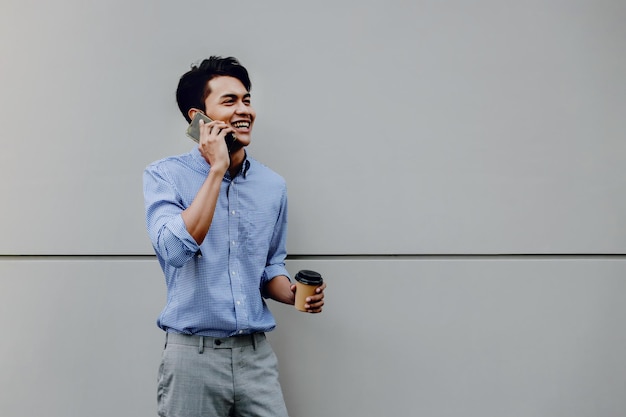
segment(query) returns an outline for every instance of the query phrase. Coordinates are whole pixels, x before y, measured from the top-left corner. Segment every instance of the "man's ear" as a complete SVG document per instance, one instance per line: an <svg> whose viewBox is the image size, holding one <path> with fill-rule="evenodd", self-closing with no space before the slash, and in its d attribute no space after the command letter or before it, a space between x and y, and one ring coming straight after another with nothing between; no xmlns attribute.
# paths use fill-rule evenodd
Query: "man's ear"
<svg viewBox="0 0 626 417"><path fill-rule="evenodd" d="M204 114L204 112L203 111L196 108L190 108L188 112L188 115L191 120L193 120L193 119L198 112Z"/></svg>

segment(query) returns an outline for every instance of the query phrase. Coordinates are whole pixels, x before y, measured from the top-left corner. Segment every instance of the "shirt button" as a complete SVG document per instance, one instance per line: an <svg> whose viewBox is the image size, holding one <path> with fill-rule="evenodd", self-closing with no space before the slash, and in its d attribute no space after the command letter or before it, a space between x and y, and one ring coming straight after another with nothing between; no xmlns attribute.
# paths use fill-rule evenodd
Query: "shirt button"
<svg viewBox="0 0 626 417"><path fill-rule="evenodd" d="M239 301L237 301L237 305L240 305L242 303Z"/></svg>
<svg viewBox="0 0 626 417"><path fill-rule="evenodd" d="M234 247L236 243L233 239L232 244Z"/></svg>
<svg viewBox="0 0 626 417"><path fill-rule="evenodd" d="M241 330L240 329L239 334L243 334L243 330Z"/></svg>
<svg viewBox="0 0 626 417"><path fill-rule="evenodd" d="M235 210L232 210L231 213L233 215L235 215Z"/></svg>

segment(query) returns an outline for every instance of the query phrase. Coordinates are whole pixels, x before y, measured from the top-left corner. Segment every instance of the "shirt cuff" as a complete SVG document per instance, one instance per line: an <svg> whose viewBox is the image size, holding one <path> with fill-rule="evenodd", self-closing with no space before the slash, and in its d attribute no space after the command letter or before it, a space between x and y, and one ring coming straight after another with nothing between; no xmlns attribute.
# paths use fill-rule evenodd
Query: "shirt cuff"
<svg viewBox="0 0 626 417"><path fill-rule="evenodd" d="M198 252L199 246L196 242L194 238L190 235L182 218L180 214L174 217L168 227L173 235L187 248L189 252L194 254Z"/></svg>
<svg viewBox="0 0 626 417"><path fill-rule="evenodd" d="M265 272L266 282L268 282L275 277L281 275L286 276L291 282L291 278L289 274L284 265L285 264L280 264L278 265L269 265L265 267Z"/></svg>

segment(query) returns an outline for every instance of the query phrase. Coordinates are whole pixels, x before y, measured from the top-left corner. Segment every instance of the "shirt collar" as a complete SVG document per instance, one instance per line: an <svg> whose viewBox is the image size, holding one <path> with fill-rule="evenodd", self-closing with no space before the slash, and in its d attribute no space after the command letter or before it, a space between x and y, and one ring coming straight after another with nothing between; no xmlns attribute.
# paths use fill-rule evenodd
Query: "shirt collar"
<svg viewBox="0 0 626 417"><path fill-rule="evenodd" d="M247 152L245 158L243 162L241 171L244 178L245 180L248 170L250 169L250 165L251 165L247 155Z"/></svg>
<svg viewBox="0 0 626 417"><path fill-rule="evenodd" d="M242 163L238 172L235 176L241 174L245 180L248 171L250 167L250 161L246 152ZM225 178L232 179L228 170L225 175Z"/></svg>

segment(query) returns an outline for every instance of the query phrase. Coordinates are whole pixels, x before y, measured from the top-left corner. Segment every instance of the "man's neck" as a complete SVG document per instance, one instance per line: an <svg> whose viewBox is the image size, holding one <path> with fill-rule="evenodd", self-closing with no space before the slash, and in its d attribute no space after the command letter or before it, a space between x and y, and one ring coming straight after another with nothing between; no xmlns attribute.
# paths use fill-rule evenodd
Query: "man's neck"
<svg viewBox="0 0 626 417"><path fill-rule="evenodd" d="M246 156L244 147L234 153L230 155L230 165L228 169L231 178L234 178L240 170L243 162Z"/></svg>

